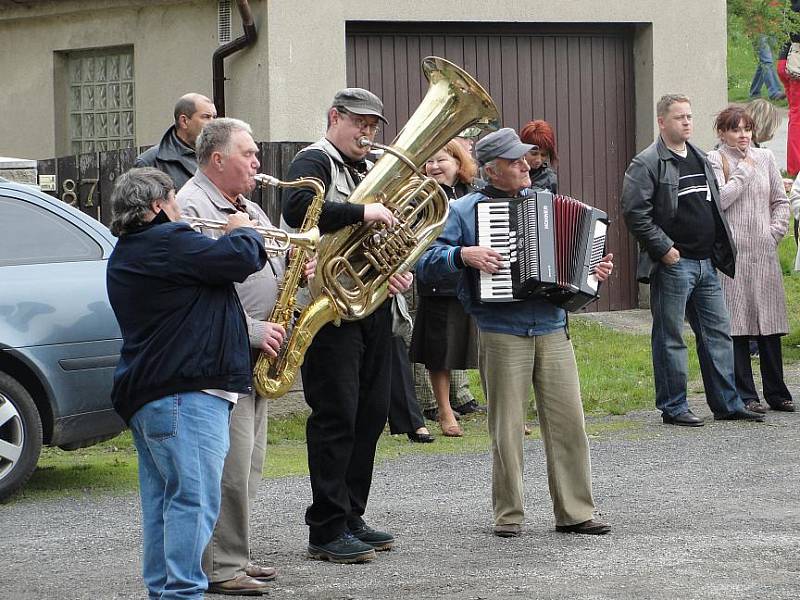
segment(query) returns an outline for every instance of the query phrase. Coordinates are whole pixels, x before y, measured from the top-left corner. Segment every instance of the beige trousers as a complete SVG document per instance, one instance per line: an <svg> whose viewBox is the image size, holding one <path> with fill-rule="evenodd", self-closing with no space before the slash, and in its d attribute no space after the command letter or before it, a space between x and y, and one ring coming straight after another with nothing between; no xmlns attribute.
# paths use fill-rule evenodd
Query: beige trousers
<svg viewBox="0 0 800 600"><path fill-rule="evenodd" d="M220 582L232 579L242 574L250 559L250 510L262 477L265 456L267 425L267 399L254 395L240 397L231 414L230 431L230 447L223 467L220 514L210 541L204 552L202 566L210 582Z"/></svg>
<svg viewBox="0 0 800 600"><path fill-rule="evenodd" d="M488 422L493 454L492 497L495 524L521 524L524 518L523 495L523 448L524 426L531 385L534 389L547 466L549 489L553 503L556 525L571 525L591 519L594 507L591 489L591 471L588 442L584 427L584 420L576 362L571 342L562 329L554 333L532 337L527 337L479 331L479 362L488 409Z"/></svg>

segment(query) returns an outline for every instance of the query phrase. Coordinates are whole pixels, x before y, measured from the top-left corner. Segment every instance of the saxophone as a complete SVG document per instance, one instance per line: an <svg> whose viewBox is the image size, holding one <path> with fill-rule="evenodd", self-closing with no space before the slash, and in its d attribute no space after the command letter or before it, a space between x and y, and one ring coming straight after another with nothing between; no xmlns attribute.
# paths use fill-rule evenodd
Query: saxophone
<svg viewBox="0 0 800 600"><path fill-rule="evenodd" d="M267 321L282 325L286 331L286 336L277 356L273 358L262 352L256 362L254 369L254 385L259 394L267 398L276 398L285 394L291 387L296 377L307 349L318 330L331 319L328 306L324 298L303 310L295 323L295 313L296 297L302 278L308 251L313 252L314 246L306 245L304 249L298 248L290 258L283 280L279 286L278 299ZM325 187L317 178L302 178L292 181L281 181L271 176L257 175L256 179L262 184L285 188L309 187L314 191L315 195L307 211L299 232L307 237L314 237L325 197Z"/></svg>

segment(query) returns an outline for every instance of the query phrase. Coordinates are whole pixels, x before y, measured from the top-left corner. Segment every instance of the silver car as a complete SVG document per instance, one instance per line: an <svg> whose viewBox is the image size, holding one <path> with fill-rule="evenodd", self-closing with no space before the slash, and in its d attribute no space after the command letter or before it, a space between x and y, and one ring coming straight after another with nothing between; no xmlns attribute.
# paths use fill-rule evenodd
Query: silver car
<svg viewBox="0 0 800 600"><path fill-rule="evenodd" d="M116 241L104 225L66 204L31 187L0 180L0 500L22 487L35 469L43 444L74 450L117 435L125 426L112 408L110 398L113 372L121 349L121 335L107 297L105 278L107 261Z"/></svg>

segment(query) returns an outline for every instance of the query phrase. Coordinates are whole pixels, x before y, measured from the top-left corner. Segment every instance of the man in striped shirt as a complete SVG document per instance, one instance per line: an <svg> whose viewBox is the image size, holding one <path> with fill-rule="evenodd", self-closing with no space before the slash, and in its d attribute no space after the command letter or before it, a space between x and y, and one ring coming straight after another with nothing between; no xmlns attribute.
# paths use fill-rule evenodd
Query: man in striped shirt
<svg viewBox="0 0 800 600"><path fill-rule="evenodd" d="M651 342L657 405L665 424L695 427L704 425L704 421L690 410L687 401L687 350L682 334L684 318L688 320L695 334L706 399L716 420L763 420L763 416L746 410L735 386L733 352L729 316L716 270L734 277L736 254L729 228L720 208L716 181L705 153L688 141L693 132L691 103L685 95L671 94L662 97L656 106L660 135L654 143L635 157L626 171L621 202L626 225L639 242L640 251L637 279L643 283L650 283L653 324Z"/></svg>

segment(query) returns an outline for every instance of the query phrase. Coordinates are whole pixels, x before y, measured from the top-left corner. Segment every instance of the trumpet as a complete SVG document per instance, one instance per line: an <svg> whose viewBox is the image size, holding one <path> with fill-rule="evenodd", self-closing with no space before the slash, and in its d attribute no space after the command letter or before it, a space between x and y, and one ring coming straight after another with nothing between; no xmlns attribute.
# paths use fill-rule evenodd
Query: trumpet
<svg viewBox="0 0 800 600"><path fill-rule="evenodd" d="M280 254L288 252L293 245L304 250L309 254L313 254L316 250L320 236L319 229L315 227L303 233L290 233L278 228L259 226L252 227L263 237L265 250L271 254ZM185 216L180 217L197 231L205 230L216 231L221 231L227 226L227 221Z"/></svg>

